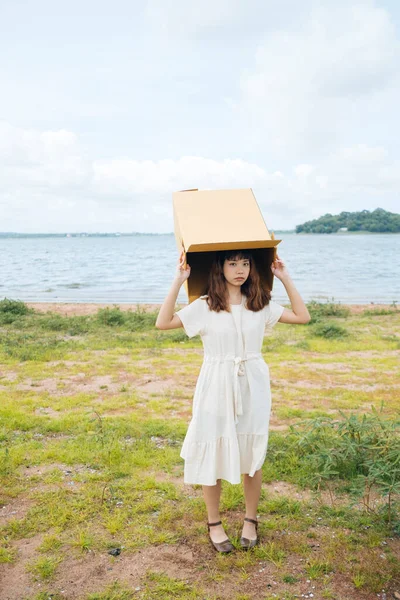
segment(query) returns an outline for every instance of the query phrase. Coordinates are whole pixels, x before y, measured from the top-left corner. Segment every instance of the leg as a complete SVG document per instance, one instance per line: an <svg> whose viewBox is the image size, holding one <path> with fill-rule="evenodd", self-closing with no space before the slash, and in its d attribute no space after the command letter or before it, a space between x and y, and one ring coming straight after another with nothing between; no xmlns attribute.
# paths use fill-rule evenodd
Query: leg
<svg viewBox="0 0 400 600"><path fill-rule="evenodd" d="M206 504L208 519L208 523L220 522L219 505L221 490L221 481L219 478L216 485L210 486L202 485L204 499ZM227 536L222 525L210 527L210 537L214 542L219 543L226 540Z"/></svg>
<svg viewBox="0 0 400 600"><path fill-rule="evenodd" d="M257 508L261 492L262 474L262 470L260 469L254 473L256 474L252 477L247 474L244 475L244 489L246 509L246 517L257 520ZM242 536L248 539L257 539L255 525L249 522L245 521L243 527Z"/></svg>

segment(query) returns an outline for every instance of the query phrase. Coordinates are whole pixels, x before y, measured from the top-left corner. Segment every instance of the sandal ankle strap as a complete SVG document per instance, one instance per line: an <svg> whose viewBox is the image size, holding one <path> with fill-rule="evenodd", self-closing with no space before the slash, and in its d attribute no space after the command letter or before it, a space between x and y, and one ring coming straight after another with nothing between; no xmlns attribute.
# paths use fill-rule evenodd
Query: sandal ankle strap
<svg viewBox="0 0 400 600"><path fill-rule="evenodd" d="M253 523L256 527L256 531L258 526L258 521L250 518L245 517L244 520L245 521L247 521Z"/></svg>
<svg viewBox="0 0 400 600"><path fill-rule="evenodd" d="M211 523L207 523L208 525L208 527L220 525L222 524L222 521L218 521L218 522Z"/></svg>

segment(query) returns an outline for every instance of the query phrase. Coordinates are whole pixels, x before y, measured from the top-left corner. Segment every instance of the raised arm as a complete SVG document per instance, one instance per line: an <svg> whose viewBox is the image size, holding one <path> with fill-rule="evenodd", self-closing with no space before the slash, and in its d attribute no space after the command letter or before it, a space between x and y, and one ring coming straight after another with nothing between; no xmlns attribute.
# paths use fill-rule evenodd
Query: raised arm
<svg viewBox="0 0 400 600"><path fill-rule="evenodd" d="M179 291L183 283L190 276L190 265L183 266L186 258L183 250L179 256L176 274L168 294L161 307L155 323L156 328L163 330L167 330L182 327L182 323L180 319L177 315L174 315L174 311Z"/></svg>
<svg viewBox="0 0 400 600"><path fill-rule="evenodd" d="M304 302L296 288L283 261L277 256L277 257L271 266L271 270L276 277L282 281L287 293L291 304L292 310L287 309L285 308L279 320L280 323L295 324L307 324L311 319L309 312Z"/></svg>

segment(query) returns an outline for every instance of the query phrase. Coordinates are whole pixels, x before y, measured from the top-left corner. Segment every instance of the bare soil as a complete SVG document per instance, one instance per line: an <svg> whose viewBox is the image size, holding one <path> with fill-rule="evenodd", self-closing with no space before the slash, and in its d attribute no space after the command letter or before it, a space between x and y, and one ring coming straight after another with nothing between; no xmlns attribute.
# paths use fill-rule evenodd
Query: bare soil
<svg viewBox="0 0 400 600"><path fill-rule="evenodd" d="M285 574L298 578L295 584L284 584L278 567L266 560L259 560L255 567L249 570L246 579L237 578L238 569L232 565L232 577L225 577L222 583L212 577L218 570L217 556L205 534L201 544L196 544L189 538L179 545L161 545L138 550L134 554L122 552L118 557L112 557L108 553L89 551L85 553L66 550L65 557L51 583L36 581L27 570L28 565L37 555L37 549L43 541L44 534L38 534L31 538L17 541L15 545L19 556L18 565L0 565L1 600L29 600L45 590L50 594L59 593L67 600L84 599L88 593L98 592L115 580L136 592L139 599L144 588L143 575L148 571L159 572L201 588L210 596L214 595L222 599L230 599L241 593L250 598L262 598L277 592L280 596L285 592L291 592L299 597L323 600L324 579L310 580L304 576L305 559L291 553L285 564ZM344 572L339 577L329 578L334 600L370 600L378 598L394 598L394 595L384 596L355 589L348 575ZM313 530L314 537L308 541L315 561L326 537L335 534L327 528L316 524ZM230 513L229 518L229 532L239 533L242 515ZM268 534L268 541L289 540L291 532L284 530L277 530ZM247 595L251 589L251 597Z"/></svg>

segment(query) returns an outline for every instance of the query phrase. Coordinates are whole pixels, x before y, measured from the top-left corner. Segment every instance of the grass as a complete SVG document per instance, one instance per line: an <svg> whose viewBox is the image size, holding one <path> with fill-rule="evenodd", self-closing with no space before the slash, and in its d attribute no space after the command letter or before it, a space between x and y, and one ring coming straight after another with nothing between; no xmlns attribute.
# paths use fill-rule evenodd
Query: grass
<svg viewBox="0 0 400 600"><path fill-rule="evenodd" d="M66 597L62 586L71 564L98 564L107 557L113 567L93 589L83 586L79 600L143 598L279 598L294 599L315 585L314 597L354 600L362 590L363 598L375 598L378 592L397 589L400 552L399 497L399 395L398 362L400 313L395 307L356 314L337 303L310 303L311 323L306 326L277 325L271 337L264 338L263 353L270 367L273 399L268 455L263 467L264 484L259 505L261 543L252 552L219 556L211 548L207 536L201 486L183 486L183 462L179 455L190 416L193 391L202 361L200 338L188 339L182 330L160 332L154 328L156 314L109 307L92 316L78 317L35 313L22 303L6 300L0 302L0 502L6 516L0 523L0 574L18 568L28 587L40 583L42 587L23 600ZM245 507L242 487L223 482L221 504L223 521L237 549ZM36 542L29 558L18 548L30 540ZM143 567L130 577L128 565L142 561ZM118 547L121 555L112 558L107 552Z"/></svg>

